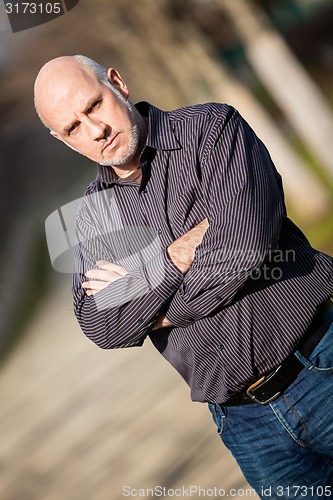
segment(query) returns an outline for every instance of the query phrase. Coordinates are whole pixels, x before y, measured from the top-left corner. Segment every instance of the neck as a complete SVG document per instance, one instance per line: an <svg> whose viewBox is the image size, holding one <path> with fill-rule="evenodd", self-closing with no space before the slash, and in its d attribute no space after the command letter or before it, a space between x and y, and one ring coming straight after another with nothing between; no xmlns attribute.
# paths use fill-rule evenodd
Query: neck
<svg viewBox="0 0 333 500"><path fill-rule="evenodd" d="M123 170L120 176L117 171L116 173L118 177L119 178L134 181L138 182L139 184L141 181L142 175L140 165L139 167L132 170L130 170L126 171L126 174Z"/></svg>

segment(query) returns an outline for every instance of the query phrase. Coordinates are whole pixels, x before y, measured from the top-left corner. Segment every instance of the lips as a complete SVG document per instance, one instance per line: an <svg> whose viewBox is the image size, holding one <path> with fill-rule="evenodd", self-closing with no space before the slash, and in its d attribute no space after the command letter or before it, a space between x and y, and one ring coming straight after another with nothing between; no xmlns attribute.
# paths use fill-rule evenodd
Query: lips
<svg viewBox="0 0 333 500"><path fill-rule="evenodd" d="M102 150L102 152L107 148L112 145L114 141L118 134L115 134L112 138L108 140L108 141L104 146Z"/></svg>

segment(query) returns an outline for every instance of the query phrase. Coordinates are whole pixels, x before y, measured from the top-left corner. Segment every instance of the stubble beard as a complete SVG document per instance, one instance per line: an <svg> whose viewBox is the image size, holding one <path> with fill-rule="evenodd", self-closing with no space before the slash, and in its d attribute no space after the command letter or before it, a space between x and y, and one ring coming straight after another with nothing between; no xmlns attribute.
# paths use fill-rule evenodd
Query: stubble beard
<svg viewBox="0 0 333 500"><path fill-rule="evenodd" d="M98 163L102 166L111 166L120 167L125 165L131 161L137 152L140 140L140 135L138 126L135 122L130 130L125 133L127 137L127 145L126 152L123 154L116 155L111 159L106 159Z"/></svg>
<svg viewBox="0 0 333 500"><path fill-rule="evenodd" d="M115 157L111 159L106 159L98 163L102 166L111 166L120 167L125 165L132 160L136 153L137 153L140 141L140 132L139 127L136 121L134 105L127 99L123 96L119 90L108 82L106 85L115 93L121 102L125 105L128 110L130 114L132 125L131 129L125 133L127 137L127 148L125 153L121 155L115 155Z"/></svg>

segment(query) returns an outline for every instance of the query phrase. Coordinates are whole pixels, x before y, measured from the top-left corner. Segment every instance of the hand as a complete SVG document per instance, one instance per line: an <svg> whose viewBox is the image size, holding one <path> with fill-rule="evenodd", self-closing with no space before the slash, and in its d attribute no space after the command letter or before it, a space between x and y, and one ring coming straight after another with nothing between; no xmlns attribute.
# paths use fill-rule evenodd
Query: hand
<svg viewBox="0 0 333 500"><path fill-rule="evenodd" d="M152 329L152 330L156 330L162 328L170 327L173 326L166 317L162 314L158 317L158 318Z"/></svg>
<svg viewBox="0 0 333 500"><path fill-rule="evenodd" d="M193 228L172 243L167 249L167 253L170 259L173 263L177 269L183 273L187 272L192 264L195 255L195 251L197 247L202 241L204 235L209 225L207 218L206 218Z"/></svg>
<svg viewBox="0 0 333 500"><path fill-rule="evenodd" d="M111 283L119 279L124 276L129 272L124 268L111 262L103 261L97 261L96 264L100 269L86 271L85 275L90 281L83 282L81 286L85 289L87 296L93 295L99 291L107 287Z"/></svg>

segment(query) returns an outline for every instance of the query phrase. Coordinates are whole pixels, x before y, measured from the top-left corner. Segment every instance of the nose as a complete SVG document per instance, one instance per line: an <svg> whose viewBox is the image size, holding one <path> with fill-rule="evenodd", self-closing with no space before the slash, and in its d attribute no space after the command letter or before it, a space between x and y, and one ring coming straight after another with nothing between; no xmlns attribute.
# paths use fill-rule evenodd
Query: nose
<svg viewBox="0 0 333 500"><path fill-rule="evenodd" d="M86 117L85 124L87 128L90 138L94 140L99 140L105 138L105 136L107 125L99 120L95 120L87 116Z"/></svg>

